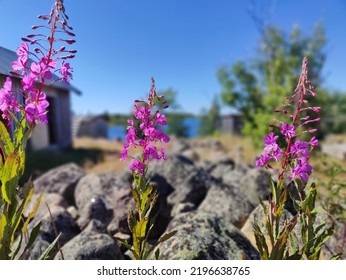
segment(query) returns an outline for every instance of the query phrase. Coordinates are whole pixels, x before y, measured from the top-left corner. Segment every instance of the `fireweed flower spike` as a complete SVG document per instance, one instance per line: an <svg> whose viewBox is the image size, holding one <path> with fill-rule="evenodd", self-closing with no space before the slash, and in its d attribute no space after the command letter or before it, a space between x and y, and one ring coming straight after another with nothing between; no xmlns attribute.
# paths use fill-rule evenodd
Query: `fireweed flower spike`
<svg viewBox="0 0 346 280"><path fill-rule="evenodd" d="M38 16L39 19L47 22L48 24L33 26L32 30L43 30L38 34L31 34L24 38L16 51L17 60L12 63L11 75L21 80L22 87L20 91L12 89L12 79L8 77L0 89L0 113L3 121L0 121L0 183L1 187L0 194L0 203L1 207L0 214L0 259L23 259L33 244L40 229L41 222L34 226L29 233L28 225L34 217L39 206L42 195L36 200L33 210L27 217L23 214L34 192L34 187L31 181L21 186L19 182L24 172L25 162L26 145L37 123L48 124L46 113L49 105L46 94L43 90L45 86L58 80L68 82L72 77L70 64L65 61L74 56L76 50L67 50L64 44L69 45L75 41L69 38L75 35L71 32L72 28L67 22L68 18L63 5L63 0L55 0L49 16ZM58 237L40 258L45 259L49 258L52 250L57 242ZM58 60L62 61L61 68L57 70ZM52 78L54 73L60 73L61 77Z"/></svg>
<svg viewBox="0 0 346 280"><path fill-rule="evenodd" d="M59 81L63 81L68 84L70 79L72 79L72 70L70 65L66 60L75 57L76 50L68 50L63 44L73 44L75 41L68 38L76 36L72 32L73 28L68 23L68 17L65 13L63 4L63 0L56 0L53 5L49 15L42 15L38 16L39 19L47 22L49 28L45 25L36 25L32 27L33 31L42 30L42 33L28 34L23 40L16 52L18 57L12 64L13 71L11 73L15 76L20 77L23 88L22 94L24 101L23 103L26 120L33 126L37 123L47 124L47 119L46 115L49 105L46 99L46 93L43 92L43 85ZM56 80L52 80L53 72L62 76ZM61 60L61 67L57 69L57 62ZM3 110L5 116L9 117L7 113ZM31 52L29 45L34 49ZM13 111L18 110L15 106ZM33 58L30 62L29 56ZM57 34L62 34L58 38Z"/></svg>
<svg viewBox="0 0 346 280"><path fill-rule="evenodd" d="M291 96L287 97L288 103L280 106L284 109L277 109L274 113L281 113L286 118L285 123L275 118L275 122L281 125L269 124L275 131L269 133L264 139L265 146L262 154L256 162L256 166L272 169L271 162L280 160L280 168L277 182L271 181L271 188L272 194L267 207L263 201L261 202L266 218L264 230L255 221L253 225L257 245L262 259L318 259L323 242L332 234L333 228L326 229L322 227L314 228L313 224L316 218L315 203L317 193L315 184L311 183L307 196L304 191L308 184L309 178L313 169L309 162L310 152L318 146L318 140L313 135L308 142L299 139L300 135L312 135L318 129L310 127L321 119L316 116L320 111L320 107L308 107L309 99L317 96L308 78L308 60L304 58L302 64L302 71L296 88ZM295 209L298 214L289 221L283 220L283 209L289 196L292 200ZM295 238L292 232L298 221L298 217L301 224L301 233L300 240L291 241ZM293 184L297 191L298 197L294 195L288 186L288 183ZM278 139L284 139L283 143L278 144ZM270 243L268 247L266 236ZM298 247L299 241L302 247Z"/></svg>
<svg viewBox="0 0 346 280"><path fill-rule="evenodd" d="M167 117L162 113L155 109L156 101L165 104L163 96L157 96L155 88L154 80L152 77L152 84L147 100L136 100L134 104L134 118L128 120L128 125L126 139L121 152L121 160L125 160L130 156L128 155L130 147L140 150L140 155L136 158L131 157L132 161L129 167L133 174L134 180L132 187L132 192L136 206L136 210L129 209L128 223L132 234L133 245L131 247L127 240L119 239L132 253L134 259L145 259L152 258L153 253L157 260L159 256L159 252L158 245L174 235L175 231L169 233L162 237L153 245L150 248L147 243L150 232L154 225L154 215L151 215L151 211L158 197L157 191L150 185L150 181L146 179L146 174L150 161L155 160L166 160L165 150L163 146L158 150L159 143L168 143L171 139L159 128L167 124Z"/></svg>

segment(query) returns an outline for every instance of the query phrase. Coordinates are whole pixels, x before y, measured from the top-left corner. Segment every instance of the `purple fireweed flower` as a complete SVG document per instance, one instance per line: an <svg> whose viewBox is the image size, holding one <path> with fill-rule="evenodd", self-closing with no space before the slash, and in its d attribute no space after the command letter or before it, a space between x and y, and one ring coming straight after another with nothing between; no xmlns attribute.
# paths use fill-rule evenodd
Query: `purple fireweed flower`
<svg viewBox="0 0 346 280"><path fill-rule="evenodd" d="M61 66L60 73L64 82L68 84L70 84L69 82L71 78L72 80L72 74L69 70L71 69L70 64L71 63L65 63L65 61L63 61Z"/></svg>
<svg viewBox="0 0 346 280"><path fill-rule="evenodd" d="M271 158L268 154L262 154L258 160L256 160L256 166L259 167L265 166L267 163Z"/></svg>
<svg viewBox="0 0 346 280"><path fill-rule="evenodd" d="M158 111L152 114L153 109L155 105L153 99L158 96L156 94L154 84L154 80L152 80L152 86L147 101L139 100L135 101L134 106L134 118L136 122L132 119L128 119L128 125L126 138L121 155L121 160L125 160L128 156L128 149L131 147L139 147L142 151L142 155L140 159L136 159L131 163L130 168L133 172L142 175L149 161L154 160L166 159L165 150L162 146L159 153L158 147L152 143L159 142L167 143L170 139L167 135L156 127L158 125L163 126L167 124L166 116Z"/></svg>
<svg viewBox="0 0 346 280"><path fill-rule="evenodd" d="M292 155L296 155L298 157L309 157L310 153L309 147L309 143L308 142L300 141L298 138L293 145L291 147L290 152Z"/></svg>
<svg viewBox="0 0 346 280"><path fill-rule="evenodd" d="M159 155L156 147L148 145L146 145L143 152L143 156L144 160L160 159L160 157Z"/></svg>
<svg viewBox="0 0 346 280"><path fill-rule="evenodd" d="M137 103L134 108L134 117L137 119L144 121L148 120L150 117L150 108L143 106L142 105L139 109L137 106Z"/></svg>
<svg viewBox="0 0 346 280"><path fill-rule="evenodd" d="M292 125L290 125L283 123L280 128L281 132L286 138L287 139L293 138L295 135L295 127Z"/></svg>
<svg viewBox="0 0 346 280"><path fill-rule="evenodd" d="M35 80L33 76L29 74L30 75L25 75L22 79L21 83L23 87L23 90L26 92L31 91L33 89Z"/></svg>
<svg viewBox="0 0 346 280"><path fill-rule="evenodd" d="M52 78L52 73L50 69L51 67L47 64L45 59L41 59L39 63L32 62L30 69L31 71L31 75L36 79L38 79L40 77L42 79L46 79L48 80Z"/></svg>
<svg viewBox="0 0 346 280"><path fill-rule="evenodd" d="M154 122L160 125L161 126L163 126L167 124L167 119L165 115L161 114L158 111L155 115Z"/></svg>
<svg viewBox="0 0 346 280"><path fill-rule="evenodd" d="M12 92L12 82L11 78L7 77L2 89L0 89L0 109L2 112L2 116L7 119L11 121L11 116L9 112L10 110L13 112L19 112L20 108L17 100L15 96Z"/></svg>
<svg viewBox="0 0 346 280"><path fill-rule="evenodd" d="M311 138L310 142L309 142L312 147L314 148L318 147L318 140L315 136Z"/></svg>
<svg viewBox="0 0 346 280"><path fill-rule="evenodd" d="M16 61L12 62L11 67L12 65L13 70L20 71L21 71L21 74L24 75L27 62L28 62L28 57L29 47L27 43L21 43L16 52L18 57Z"/></svg>
<svg viewBox="0 0 346 280"><path fill-rule="evenodd" d="M279 137L273 134L275 133L271 132L264 138L264 142L267 146L268 145L275 143L276 143L276 141L278 138Z"/></svg>
<svg viewBox="0 0 346 280"><path fill-rule="evenodd" d="M316 137L312 137L309 142L302 141L296 138L304 133L313 133L318 130L315 128L304 128L304 126L310 125L320 120L320 118L312 117L308 112L320 113L321 107L312 107L308 106L308 100L305 95L309 94L313 96L317 95L312 91L313 87L308 78L308 63L305 57L302 64L302 69L298 84L291 96L286 98L289 103L281 105L282 109L275 110L276 113L282 113L286 116L289 115L292 121L291 123L284 123L277 119L274 119L275 122L281 122L281 127L272 124L268 125L273 128L279 128L282 135L285 136L285 143L281 143L280 148L276 142L278 136L271 132L264 139L265 146L264 153L260 158L256 160L256 165L268 167L268 161L272 160L276 160L282 157L281 169L279 175L279 181L283 182L286 175L290 176L291 181L297 179L307 182L313 167L309 164L309 160L311 149L318 146L318 141ZM302 111L305 114L302 116Z"/></svg>
<svg viewBox="0 0 346 280"><path fill-rule="evenodd" d="M280 148L276 142L278 138L273 132L270 132L264 139L265 146L263 150L264 152L256 162L256 166L267 166L267 163L271 160L273 160L278 161L283 155Z"/></svg>
<svg viewBox="0 0 346 280"><path fill-rule="evenodd" d="M46 99L46 95L43 91L39 93L31 93L31 98L26 99L25 111L26 113L26 118L29 123L34 124L38 123L47 124L48 122L46 114L47 110L47 108L49 105L48 101Z"/></svg>
<svg viewBox="0 0 346 280"><path fill-rule="evenodd" d="M309 174L310 174L312 170L312 166L309 165L307 160L303 159L304 160L299 160L298 158L296 167L293 168L291 174L291 180L297 179L298 178L301 180L306 182L309 178Z"/></svg>
<svg viewBox="0 0 346 280"><path fill-rule="evenodd" d="M134 159L130 165L129 169L131 170L135 173L140 174L138 175L143 175L144 173L145 167L146 169L146 165L145 163L140 161L136 159L135 160Z"/></svg>

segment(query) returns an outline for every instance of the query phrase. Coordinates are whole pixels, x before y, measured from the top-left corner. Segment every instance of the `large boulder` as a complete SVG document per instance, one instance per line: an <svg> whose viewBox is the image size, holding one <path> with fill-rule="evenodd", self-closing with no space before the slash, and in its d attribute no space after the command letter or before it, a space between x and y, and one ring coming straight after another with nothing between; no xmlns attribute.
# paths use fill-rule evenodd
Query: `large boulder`
<svg viewBox="0 0 346 280"><path fill-rule="evenodd" d="M25 254L25 259L31 259L38 260L42 254L57 237L60 234L58 241L59 246L63 246L65 244L80 233L80 230L72 216L68 213L66 209L60 206L54 206L49 208L50 214L47 210L45 215L34 216L35 217L28 227L28 232L32 231L33 227L37 225L40 220L41 222L40 231L31 249ZM57 246L55 246L54 251L55 253L57 250ZM23 251L21 249L19 256Z"/></svg>
<svg viewBox="0 0 346 280"><path fill-rule="evenodd" d="M93 219L101 220L107 226L111 221L115 226L115 231L119 230L119 224L128 211L129 203L131 196L131 187L129 183L122 179L122 175L102 174L89 174L80 180L75 190L75 198L76 204L79 214L78 222L82 229Z"/></svg>
<svg viewBox="0 0 346 280"><path fill-rule="evenodd" d="M121 253L118 245L116 241L112 239L109 235L88 230L88 231L83 232L71 240L61 248L65 260L120 260L125 259ZM58 253L55 258L56 260L62 259L61 254Z"/></svg>
<svg viewBox="0 0 346 280"><path fill-rule="evenodd" d="M211 176L202 169L195 166L193 162L187 158L181 155L170 155L165 162L154 162L149 166L148 177L154 177L158 175L164 178L167 184L173 191L169 195L167 199L168 203L172 208L175 204L182 203L191 203L197 206L202 202L211 184L212 180Z"/></svg>
<svg viewBox="0 0 346 280"><path fill-rule="evenodd" d="M236 227L231 224L225 223L224 220L217 216L212 214L193 211L195 212L182 213L173 218L168 227L166 232L168 233L174 230L178 230L175 235L163 243L160 248L160 259L169 260L225 260L258 259L259 255L257 251Z"/></svg>
<svg viewBox="0 0 346 280"><path fill-rule="evenodd" d="M74 163L69 163L50 170L39 177L33 182L37 192L52 193L57 193L63 196L70 205L74 205L74 191L77 183L85 174L84 170L80 167Z"/></svg>
<svg viewBox="0 0 346 280"><path fill-rule="evenodd" d="M223 183L230 185L236 186L241 189L243 193L247 198L254 208L259 204L259 197L263 200L267 199L271 192L270 189L270 174L267 172L256 168L240 167L228 172L221 175L221 179Z"/></svg>
<svg viewBox="0 0 346 280"><path fill-rule="evenodd" d="M41 221L42 223L40 229L40 235L42 239L52 244L57 235L61 233L59 240L59 243L61 246L80 233L80 230L74 219L72 217L64 208L56 206L50 209L52 217L48 212Z"/></svg>
<svg viewBox="0 0 346 280"><path fill-rule="evenodd" d="M76 188L75 195L76 205L80 215L78 222L82 229L93 219L103 222L107 227L109 233L113 234L119 232L126 233L130 233L127 222L128 212L129 208L134 208L134 201L132 197L131 186L132 174L127 172L115 174L90 174L81 179ZM167 204L166 199L170 191L166 184L165 180L162 176L156 175L150 180L159 193L159 198L155 205L154 213L159 213L155 224L155 228L152 232L156 234L153 238L159 236L165 230L170 218L170 208Z"/></svg>
<svg viewBox="0 0 346 280"><path fill-rule="evenodd" d="M230 223L234 225L239 228L244 224L253 209L253 207L251 203L241 189L237 186L228 185L220 183L215 183L210 189L207 194L205 198L198 208L198 211L201 211L214 214L224 219L226 223Z"/></svg>

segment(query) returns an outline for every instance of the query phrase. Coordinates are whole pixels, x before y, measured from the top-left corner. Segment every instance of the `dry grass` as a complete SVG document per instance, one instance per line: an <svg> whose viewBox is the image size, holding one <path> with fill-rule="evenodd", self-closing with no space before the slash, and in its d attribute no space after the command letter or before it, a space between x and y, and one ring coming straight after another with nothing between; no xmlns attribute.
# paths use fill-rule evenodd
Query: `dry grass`
<svg viewBox="0 0 346 280"><path fill-rule="evenodd" d="M86 160L83 165L83 167L87 173L113 173L118 171L123 170L128 166L128 162L120 161L120 153L122 149L123 144L119 141L115 140L99 139L95 139L86 137L74 139L73 144L73 149L94 149L99 150L102 154L102 160L96 163Z"/></svg>

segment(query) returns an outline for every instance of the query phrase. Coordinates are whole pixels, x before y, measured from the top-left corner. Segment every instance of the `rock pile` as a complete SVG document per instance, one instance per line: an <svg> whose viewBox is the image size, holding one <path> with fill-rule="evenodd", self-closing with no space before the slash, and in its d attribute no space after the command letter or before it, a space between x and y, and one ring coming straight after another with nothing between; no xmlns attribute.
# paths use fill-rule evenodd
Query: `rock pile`
<svg viewBox="0 0 346 280"><path fill-rule="evenodd" d="M253 211L258 211L259 197L265 200L269 194L269 174L254 167L236 164L232 159L221 157L212 161L195 161L199 156L186 141L176 146L175 153L171 154L165 162L156 162L151 164L148 175L160 194L154 213L159 213L151 237L153 242L163 234L177 229L176 235L160 246L160 259L260 259L253 241L248 219L254 216ZM128 252L115 240L114 236L125 238L130 237L127 222L128 209L134 205L131 194L132 174L127 171L111 174L85 174L81 168L72 163L51 170L34 181L36 193L44 192L43 199L48 205L54 221L54 226L46 205L42 203L31 226L42 220L41 231L33 248L27 255L27 259L37 259L55 238L57 233L62 233L59 242L62 252L56 252L55 259L71 259L105 260L110 259L128 259ZM326 257L341 252L345 258L345 246L342 246L339 236L334 236L324 251ZM214 149L218 152L222 149L221 144L214 141L202 144L209 149ZM345 236L345 226L340 224L336 234ZM33 202L29 207L28 211L34 207ZM185 155L196 155L191 159Z"/></svg>

